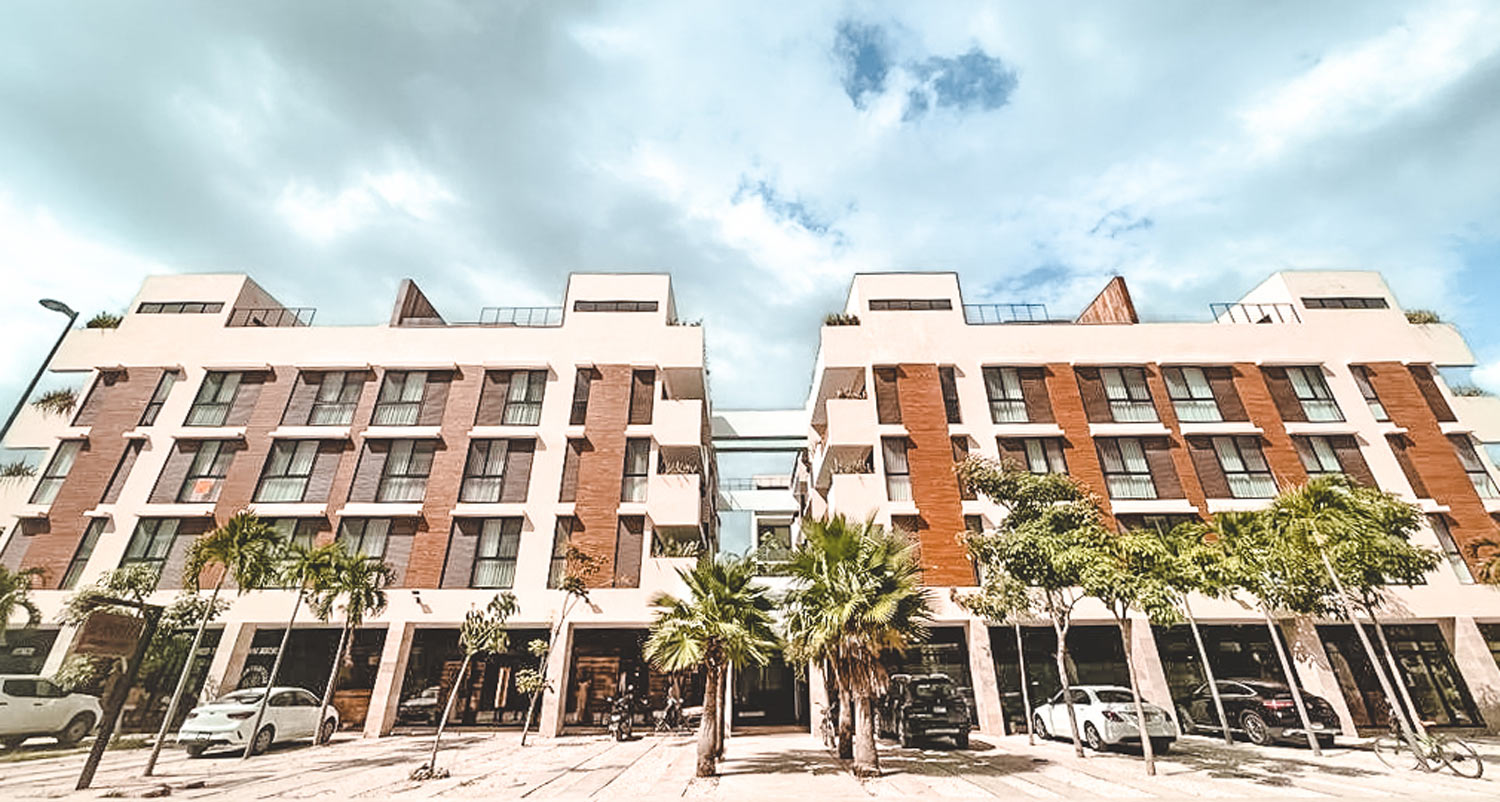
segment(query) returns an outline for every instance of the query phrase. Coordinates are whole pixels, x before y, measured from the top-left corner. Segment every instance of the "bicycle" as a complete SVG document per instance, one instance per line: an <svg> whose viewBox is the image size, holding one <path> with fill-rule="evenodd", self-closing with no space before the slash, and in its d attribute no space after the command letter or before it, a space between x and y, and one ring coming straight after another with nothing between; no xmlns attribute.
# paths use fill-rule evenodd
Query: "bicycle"
<svg viewBox="0 0 1500 802"><path fill-rule="evenodd" d="M1372 749L1379 760L1389 768L1436 772L1445 766L1461 777L1477 779L1483 775L1483 762L1477 751L1464 740L1446 734L1405 736L1393 722L1392 732L1377 737L1372 744Z"/></svg>

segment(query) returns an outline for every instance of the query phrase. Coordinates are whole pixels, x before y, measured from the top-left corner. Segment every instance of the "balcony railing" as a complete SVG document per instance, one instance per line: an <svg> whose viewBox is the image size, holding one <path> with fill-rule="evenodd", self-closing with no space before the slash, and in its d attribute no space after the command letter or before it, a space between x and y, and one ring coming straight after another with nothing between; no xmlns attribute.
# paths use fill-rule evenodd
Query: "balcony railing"
<svg viewBox="0 0 1500 802"><path fill-rule="evenodd" d="M486 307L481 310L478 324L482 326L549 327L562 326L563 307Z"/></svg>
<svg viewBox="0 0 1500 802"><path fill-rule="evenodd" d="M1293 304L1283 303L1210 303L1210 310L1216 322L1225 323L1247 323L1256 324L1279 323L1301 323L1300 316Z"/></svg>
<svg viewBox="0 0 1500 802"><path fill-rule="evenodd" d="M271 307L267 308L236 308L231 310L226 326L231 327L298 327L311 325L316 312L316 308L296 307Z"/></svg>
<svg viewBox="0 0 1500 802"><path fill-rule="evenodd" d="M1050 322L1045 304L1023 303L1013 304L1001 303L999 304L963 304L965 322L971 325L990 325L1014 323L1043 323Z"/></svg>

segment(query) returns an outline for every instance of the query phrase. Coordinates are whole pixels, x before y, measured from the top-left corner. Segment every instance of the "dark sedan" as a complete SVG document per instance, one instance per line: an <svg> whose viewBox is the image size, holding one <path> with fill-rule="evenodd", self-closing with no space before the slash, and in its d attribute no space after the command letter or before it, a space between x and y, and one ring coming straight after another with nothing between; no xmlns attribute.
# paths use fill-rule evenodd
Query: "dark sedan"
<svg viewBox="0 0 1500 802"><path fill-rule="evenodd" d="M1243 733L1253 744L1266 745L1281 741L1305 740L1306 736L1289 687L1285 684L1259 679L1219 680L1217 684L1231 733ZM1205 683L1194 690L1186 704L1178 706L1179 724L1184 733L1222 731L1209 686ZM1341 727L1337 714L1331 705L1321 697L1309 693L1304 689L1301 693L1316 737L1321 746L1330 746Z"/></svg>
<svg viewBox="0 0 1500 802"><path fill-rule="evenodd" d="M905 748L935 736L950 736L960 750L969 747L970 720L968 706L961 691L948 676L940 674L922 675L895 674L891 676L888 690L877 706L878 733L896 737Z"/></svg>

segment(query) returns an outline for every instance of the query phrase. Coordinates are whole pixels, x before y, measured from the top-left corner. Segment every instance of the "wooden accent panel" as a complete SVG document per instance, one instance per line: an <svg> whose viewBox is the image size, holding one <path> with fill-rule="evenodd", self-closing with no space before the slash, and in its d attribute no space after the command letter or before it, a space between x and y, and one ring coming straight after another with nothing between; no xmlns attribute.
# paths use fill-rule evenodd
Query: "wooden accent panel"
<svg viewBox="0 0 1500 802"><path fill-rule="evenodd" d="M419 408L417 425L430 426L442 424L446 419L447 404L452 385L455 377L453 371L427 371L422 401Z"/></svg>
<svg viewBox="0 0 1500 802"><path fill-rule="evenodd" d="M1249 420L1246 410L1235 388L1233 368L1223 366L1203 367L1204 375L1208 382L1215 401L1224 420L1241 422Z"/></svg>
<svg viewBox="0 0 1500 802"><path fill-rule="evenodd" d="M1134 324L1139 322L1128 288L1122 276L1115 276L1074 321L1080 324Z"/></svg>
<svg viewBox="0 0 1500 802"><path fill-rule="evenodd" d="M174 502L199 447L199 440L178 440L173 444L151 493L148 498L149 503L170 503Z"/></svg>
<svg viewBox="0 0 1500 802"><path fill-rule="evenodd" d="M90 426L97 417L102 406L111 395L110 390L117 381L123 377L123 371L115 370L99 371L96 377L78 410L72 422L73 426Z"/></svg>
<svg viewBox="0 0 1500 802"><path fill-rule="evenodd" d="M1190 457L1203 493L1207 498L1222 499L1231 497L1227 481L1212 444L1212 438L1204 436L1187 437ZM1206 506L1199 506L1206 513Z"/></svg>
<svg viewBox="0 0 1500 802"><path fill-rule="evenodd" d="M1094 367L1079 367L1074 370L1077 378L1077 389L1086 417L1086 421L1102 423L1113 422L1113 414L1109 406L1099 369Z"/></svg>
<svg viewBox="0 0 1500 802"><path fill-rule="evenodd" d="M240 381L224 422L224 426L247 426L258 407L260 395L267 380L274 381L274 376L264 371L247 371L242 373ZM283 406L286 398L282 396Z"/></svg>
<svg viewBox="0 0 1500 802"><path fill-rule="evenodd" d="M877 418L879 424L898 424L902 422L902 412L899 399L898 384L899 369L894 367L875 367L873 371Z"/></svg>
<svg viewBox="0 0 1500 802"><path fill-rule="evenodd" d="M1078 376L1073 366L1065 363L1048 364L1048 390L1057 423L1065 434L1065 458L1070 476L1096 495L1108 526L1114 526L1108 492L1096 449L1090 434L1089 419L1082 394L1083 379ZM1084 369L1093 371L1093 381L1098 385L1099 399L1103 400L1103 391L1097 369ZM1109 419L1107 403L1104 408L1105 420Z"/></svg>
<svg viewBox="0 0 1500 802"><path fill-rule="evenodd" d="M392 441L379 439L365 440L357 461L358 464L348 496L348 501L361 503L376 501L379 483ZM429 490L431 483L431 476L429 476Z"/></svg>
<svg viewBox="0 0 1500 802"><path fill-rule="evenodd" d="M1363 455L1356 438L1351 435L1338 435L1327 438L1339 460L1343 472L1356 482L1371 487L1377 487L1377 483Z"/></svg>
<svg viewBox="0 0 1500 802"><path fill-rule="evenodd" d="M1148 388L1160 421L1173 433L1167 440L1168 450L1172 465L1178 496L1167 496L1161 493L1162 485L1158 480L1158 492L1162 497L1185 498L1202 512L1207 513L1205 492L1199 481L1199 475L1194 469L1194 462L1179 431L1179 424L1160 367L1155 364L1147 364L1144 369ZM1153 474L1157 473L1153 466Z"/></svg>
<svg viewBox="0 0 1500 802"><path fill-rule="evenodd" d="M477 552L478 538L482 530L484 518L455 518L452 533L450 538L440 588L467 588L472 578L474 558Z"/></svg>
<svg viewBox="0 0 1500 802"><path fill-rule="evenodd" d="M960 538L965 529L959 488L953 462L953 445L950 439L937 365L927 364L904 364L898 369L897 384L900 412L908 433L907 455L913 499L923 520L918 532L919 555L926 583L930 585L970 585L974 571L966 548Z"/></svg>
<svg viewBox="0 0 1500 802"><path fill-rule="evenodd" d="M599 570L591 579L591 586L607 587L613 584L619 508L622 488L625 445L625 427L628 416L632 369L626 365L597 365L598 379L592 384L585 425L585 435L590 447L580 454L574 516L578 521L569 542L599 561Z"/></svg>
<svg viewBox="0 0 1500 802"><path fill-rule="evenodd" d="M411 556L399 587L431 588L440 586L445 557L452 528L451 510L458 500L463 473L468 454L467 432L475 416L485 381L485 372L479 366L462 366L457 375L449 374L449 381L441 383L447 408L439 412L441 422L440 437L424 495L422 517L416 524L411 544ZM433 374L429 374L428 393L434 392ZM395 566L403 565L393 556L387 560Z"/></svg>
<svg viewBox="0 0 1500 802"><path fill-rule="evenodd" d="M1303 418L1283 418L1282 402L1276 399L1270 371L1279 370L1279 383L1285 384L1285 390L1298 415L1302 414L1301 406L1293 394L1284 369L1266 368L1264 372L1252 363L1238 363L1233 367L1235 387L1251 422L1260 427L1264 432L1261 443L1263 454L1281 491L1306 483L1307 473L1283 425L1283 419L1298 420Z"/></svg>
<svg viewBox="0 0 1500 802"><path fill-rule="evenodd" d="M346 449L346 444L340 440L320 441L315 460L304 497L304 501L321 503L329 500L335 476Z"/></svg>
<svg viewBox="0 0 1500 802"><path fill-rule="evenodd" d="M655 371L650 369L633 370L628 424L647 425L651 423L654 405L655 377Z"/></svg>
<svg viewBox="0 0 1500 802"><path fill-rule="evenodd" d="M580 461L582 453L590 449L588 441L581 438L568 439L565 449L562 477L559 493L559 502L571 502L576 500L578 486Z"/></svg>
<svg viewBox="0 0 1500 802"><path fill-rule="evenodd" d="M521 503L527 500L536 441L527 439L513 439L508 442L500 498L501 503Z"/></svg>
<svg viewBox="0 0 1500 802"><path fill-rule="evenodd" d="M1157 497L1163 499L1178 499L1185 498L1182 479L1177 468L1175 453L1180 454L1183 450L1173 447L1171 437L1148 437L1139 439L1148 464L1156 490Z"/></svg>
<svg viewBox="0 0 1500 802"><path fill-rule="evenodd" d="M436 587L439 581L445 550L445 542L435 545L437 552L424 554L423 550L434 538L429 537L426 545L421 541L423 521L418 518L394 518L390 525L384 559L393 568L395 576L390 587L402 588L411 587L425 588ZM431 569L432 578L427 580L421 571ZM442 532L441 541L447 541L447 529Z"/></svg>
<svg viewBox="0 0 1500 802"><path fill-rule="evenodd" d="M81 446L70 471L49 508L48 533L32 536L20 563L20 568L41 567L45 573L35 586L40 589L56 589L80 541L88 522L83 514L97 505L124 452L125 444L124 433L134 429L163 372L161 368L133 368L126 370L113 384L95 390L100 396L98 411L93 420L88 440Z"/></svg>
<svg viewBox="0 0 1500 802"><path fill-rule="evenodd" d="M639 588L645 542L644 537L644 517L632 516L618 516L618 532L616 541L613 570L613 588Z"/></svg>
<svg viewBox="0 0 1500 802"><path fill-rule="evenodd" d="M1023 367L1016 370L1021 386L1029 423L1054 423L1055 419L1047 388L1047 372L1045 368L1035 367Z"/></svg>
<svg viewBox="0 0 1500 802"><path fill-rule="evenodd" d="M1427 404L1436 419L1441 422L1455 422L1457 419L1437 383L1431 367L1427 365L1410 365L1408 369Z"/></svg>
<svg viewBox="0 0 1500 802"><path fill-rule="evenodd" d="M1284 421L1306 421L1306 415L1301 403L1296 396L1285 367L1269 366L1259 369L1268 392L1280 419ZM1246 363L1236 366L1239 371L1249 373L1254 367ZM1236 383L1243 394L1243 384ZM1257 419L1252 416L1252 421Z"/></svg>
<svg viewBox="0 0 1500 802"><path fill-rule="evenodd" d="M100 504L112 504L117 502L123 486L134 466L145 444L144 440L134 439L126 442L122 456L101 497Z"/></svg>
<svg viewBox="0 0 1500 802"><path fill-rule="evenodd" d="M1413 494L1419 498L1432 498L1417 470L1411 453L1415 446L1413 441L1407 436L1400 434L1392 434L1386 438L1400 467L1412 490Z"/></svg>
<svg viewBox="0 0 1500 802"><path fill-rule="evenodd" d="M192 542L198 537L214 528L214 522L207 518L186 518L179 520L176 536L171 544L158 581L158 590L176 590L184 587L184 570Z"/></svg>
<svg viewBox="0 0 1500 802"><path fill-rule="evenodd" d="M1496 537L1496 529L1451 443L1442 432L1438 420L1412 372L1398 362L1368 363L1371 382L1393 422L1406 430L1410 445L1405 450L1413 474L1425 488L1429 497L1449 508L1450 530L1465 560L1477 568L1477 561L1472 551L1479 540Z"/></svg>

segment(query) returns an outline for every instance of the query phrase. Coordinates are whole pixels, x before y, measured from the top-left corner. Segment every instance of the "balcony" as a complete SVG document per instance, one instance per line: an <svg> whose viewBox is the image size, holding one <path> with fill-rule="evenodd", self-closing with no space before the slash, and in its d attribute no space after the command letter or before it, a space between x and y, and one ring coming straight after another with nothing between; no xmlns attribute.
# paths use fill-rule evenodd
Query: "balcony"
<svg viewBox="0 0 1500 802"><path fill-rule="evenodd" d="M1301 319L1295 307L1289 303L1210 303L1211 315L1216 322L1234 324L1273 324L1302 323Z"/></svg>
<svg viewBox="0 0 1500 802"><path fill-rule="evenodd" d="M963 304L963 310L966 323L970 325L993 325L1017 323L1046 323L1050 321L1045 305L1036 303L997 303L995 304Z"/></svg>
<svg viewBox="0 0 1500 802"><path fill-rule="evenodd" d="M646 512L656 526L699 526L702 518L702 478L695 474L657 474L649 477L646 498Z"/></svg>
<svg viewBox="0 0 1500 802"><path fill-rule="evenodd" d="M701 446L703 442L703 401L694 399L681 400L657 400L652 415L652 433L660 446Z"/></svg>
<svg viewBox="0 0 1500 802"><path fill-rule="evenodd" d="M233 308L226 322L226 327L303 327L312 325L316 312L316 308L300 307L266 307L262 308Z"/></svg>
<svg viewBox="0 0 1500 802"><path fill-rule="evenodd" d="M525 327L557 327L562 325L563 307L485 307L481 309L478 326Z"/></svg>
<svg viewBox="0 0 1500 802"><path fill-rule="evenodd" d="M832 476L827 496L829 511L834 514L842 513L853 518L861 520L878 511L887 504L887 494L883 477L873 473L856 474L852 473L840 473Z"/></svg>

